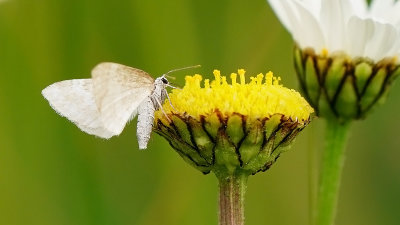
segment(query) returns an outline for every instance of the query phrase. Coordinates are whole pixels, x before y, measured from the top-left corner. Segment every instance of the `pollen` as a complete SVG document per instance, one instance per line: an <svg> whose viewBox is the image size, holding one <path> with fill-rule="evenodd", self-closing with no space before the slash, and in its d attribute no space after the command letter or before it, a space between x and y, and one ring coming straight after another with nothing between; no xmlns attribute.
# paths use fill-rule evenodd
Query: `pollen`
<svg viewBox="0 0 400 225"><path fill-rule="evenodd" d="M281 77L275 77L271 71L265 74L261 73L253 77L250 77L246 82L245 70L240 69L235 73L231 73L228 81L227 76L222 76L219 70L213 70L214 80L211 81L206 78L202 84L202 76L197 74L192 76L186 76L184 89L174 89L169 95L171 103L167 100L163 105L164 112L168 114L173 113L184 113L198 119L202 116L206 116L216 111L227 117L235 113L241 114L251 119L265 118L276 114L280 114L287 118L303 121L309 120L310 114L315 111L297 91L283 87L280 83ZM158 112L160 116L163 115Z"/></svg>
<svg viewBox="0 0 400 225"><path fill-rule="evenodd" d="M321 55L324 57L328 57L329 53L328 49L327 48L323 48L321 51Z"/></svg>

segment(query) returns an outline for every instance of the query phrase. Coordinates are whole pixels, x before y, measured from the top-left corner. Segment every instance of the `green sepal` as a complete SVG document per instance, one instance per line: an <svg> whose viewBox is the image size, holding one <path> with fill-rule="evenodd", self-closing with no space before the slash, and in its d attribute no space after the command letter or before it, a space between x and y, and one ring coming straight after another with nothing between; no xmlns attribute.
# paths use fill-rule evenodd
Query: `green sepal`
<svg viewBox="0 0 400 225"><path fill-rule="evenodd" d="M214 140L215 140L218 134L219 129L222 125L219 115L217 113L213 113L204 118L205 125L204 126L206 130Z"/></svg>
<svg viewBox="0 0 400 225"><path fill-rule="evenodd" d="M271 162L275 160L270 158L272 150L272 145L268 144L257 154L257 157L255 157L244 166L244 169L251 172L253 174L254 174L260 171L264 171L269 168L272 164Z"/></svg>
<svg viewBox="0 0 400 225"><path fill-rule="evenodd" d="M289 137L291 133L297 125L295 122L287 121L280 123L279 129L275 132L275 136L273 144L273 149L275 149L286 144L285 143L289 144L289 142L286 142L287 138Z"/></svg>
<svg viewBox="0 0 400 225"><path fill-rule="evenodd" d="M212 163L213 159L213 150L214 144L206 132L203 128L201 122L200 122L196 120L191 117L188 118L189 127L191 128L192 132L192 136L195 143L195 144L199 150L201 156L206 159L206 161L210 164Z"/></svg>
<svg viewBox="0 0 400 225"><path fill-rule="evenodd" d="M265 171L274 163L281 152L285 151L301 129L308 124L309 121L294 121L279 114L264 118L248 120L245 116L238 114L232 114L225 119L218 111L200 118L199 120L187 115L169 115L170 120L161 119L157 119L154 127L155 131L168 140L170 144L183 159L197 169L204 173L208 173L211 171L217 174L231 175L240 170L249 174L254 174L260 171ZM273 154L276 150L277 154Z"/></svg>
<svg viewBox="0 0 400 225"><path fill-rule="evenodd" d="M327 64L328 66L328 58L324 57L318 57L317 59L317 63L318 73L315 75L317 75L319 80L321 80L324 78L320 76L323 74L325 74L328 67Z"/></svg>
<svg viewBox="0 0 400 225"><path fill-rule="evenodd" d="M341 81L345 75L346 69L344 66L345 58L341 57L333 59L331 65L327 71L324 84L325 86L326 91L328 95L329 99L333 99L337 92L340 85Z"/></svg>
<svg viewBox="0 0 400 225"><path fill-rule="evenodd" d="M155 131L162 136L168 140L170 144L182 158L192 166L197 169L204 173L209 173L211 169L206 161L202 158L200 156L193 147L189 144L183 141L173 128L164 124L159 120L157 123L157 128Z"/></svg>
<svg viewBox="0 0 400 225"><path fill-rule="evenodd" d="M369 83L360 101L361 109L363 111L371 107L371 103L372 104L376 101L380 94L387 75L386 69L385 68L381 68L372 79Z"/></svg>
<svg viewBox="0 0 400 225"><path fill-rule="evenodd" d="M295 68L301 83L305 83L305 77L303 64L302 60L302 53L299 48L295 48L294 53L294 58Z"/></svg>
<svg viewBox="0 0 400 225"><path fill-rule="evenodd" d="M216 142L215 150L215 165L214 170L221 170L228 174L233 174L233 173L236 169L236 168L240 167L239 156L236 151L236 149L232 142L229 140L225 132L221 129L218 134Z"/></svg>
<svg viewBox="0 0 400 225"><path fill-rule="evenodd" d="M357 64L355 68L354 74L356 78L356 83L358 91L361 94L363 91L367 82L371 76L373 69L369 62L362 62L358 64Z"/></svg>
<svg viewBox="0 0 400 225"><path fill-rule="evenodd" d="M315 67L314 62L312 57L308 57L306 61L305 77L306 89L307 94L310 99L311 102L315 105L318 101L319 96L320 88L318 80L317 72Z"/></svg>
<svg viewBox="0 0 400 225"><path fill-rule="evenodd" d="M357 101L358 101L356 92L353 85L354 79L352 76L347 76L347 77L343 84L336 101L335 107L341 117L347 120L357 116L358 110L358 106Z"/></svg>
<svg viewBox="0 0 400 225"><path fill-rule="evenodd" d="M399 76L400 76L400 66L398 66L395 68L394 69L390 76L388 80L389 85L390 84Z"/></svg>
<svg viewBox="0 0 400 225"><path fill-rule="evenodd" d="M248 163L244 165L244 169L251 171L252 175L260 171L264 171L270 167L272 165L270 157L273 148L275 137L275 132L276 130L279 126L281 118L281 116L275 115L274 116L265 121L264 125L265 133L264 140L265 142L259 147L261 147L257 155L251 159ZM277 120L279 120L279 123L277 124Z"/></svg>
<svg viewBox="0 0 400 225"><path fill-rule="evenodd" d="M245 134L244 131L245 130L243 126L245 121L245 118L242 116L238 114L234 114L228 118L226 132L230 140L237 146L239 143L243 138Z"/></svg>
<svg viewBox="0 0 400 225"><path fill-rule="evenodd" d="M279 137L275 139L274 148L275 149L282 147L290 146L292 143L297 134L300 130L301 126L296 122L288 121L284 122L283 122L281 130L278 132L277 132L276 136Z"/></svg>
<svg viewBox="0 0 400 225"><path fill-rule="evenodd" d="M171 119L175 127L178 134L185 143L189 143L190 145L194 146L194 144L192 141L190 132L189 132L187 123L184 121L179 117L175 115L174 115L169 119Z"/></svg>
<svg viewBox="0 0 400 225"><path fill-rule="evenodd" d="M319 99L318 108L318 112L320 115L324 115L326 118L335 119L336 119L336 117L335 113L332 108L332 104L329 102L332 100L329 100L325 92L322 92L320 97Z"/></svg>
<svg viewBox="0 0 400 225"><path fill-rule="evenodd" d="M265 121L265 131L268 142L272 135L276 130L281 123L282 117L282 115L278 114L274 114L276 115L273 115Z"/></svg>
<svg viewBox="0 0 400 225"><path fill-rule="evenodd" d="M400 64L395 57L388 57L374 63L371 59L362 57L355 58L351 58L343 52L335 52L329 56L325 55L317 55L314 50L309 48L301 49L297 46L294 51L294 60L296 72L299 78L300 83L307 99L316 112L317 116L334 119L340 123L350 120L365 118L365 115L378 103L382 103L385 99L391 85L400 74Z"/></svg>
<svg viewBox="0 0 400 225"><path fill-rule="evenodd" d="M256 120L250 124L248 124L246 130L247 134L240 146L239 151L239 152L241 156L241 160L243 164L247 164L250 160L258 154L260 150L264 139L264 135L263 122L259 120Z"/></svg>
<svg viewBox="0 0 400 225"><path fill-rule="evenodd" d="M195 162L195 159L192 158L188 156L188 155L181 151L176 151L184 160L186 162L193 167L205 174L208 174L211 170L211 168L207 165L200 165ZM177 144L177 142L170 142L171 146L176 150L178 149L182 149L182 145ZM185 148L184 146L183 148Z"/></svg>

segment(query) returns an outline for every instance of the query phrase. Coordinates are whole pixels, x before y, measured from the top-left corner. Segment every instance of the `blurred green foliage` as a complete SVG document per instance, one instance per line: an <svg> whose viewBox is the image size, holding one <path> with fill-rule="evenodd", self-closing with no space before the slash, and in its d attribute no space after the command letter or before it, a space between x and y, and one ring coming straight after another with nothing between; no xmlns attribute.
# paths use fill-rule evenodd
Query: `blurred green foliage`
<svg viewBox="0 0 400 225"><path fill-rule="evenodd" d="M297 89L292 60L293 44L290 35L285 31L264 0L242 1L238 0L204 1L186 1L182 0L158 1L122 0L116 1L78 0L8 0L0 4L0 225L92 225L151 225L155 224L172 225L217 224L217 182L213 175L205 176L189 166L170 148L164 139L154 134L147 151L138 151L134 122L125 129L122 135L107 141L85 134L71 123L54 112L40 93L45 86L60 80L89 77L91 68L101 61L112 61L140 68L155 76L174 68L198 64L203 66L199 69L176 73L176 85L182 85L186 73L199 73L210 76L214 67L227 74L243 67L251 74L272 70L283 78L283 84ZM367 120L354 125L348 151L339 205L338 224L367 225L398 225L400 220L400 162L399 140L397 130L400 125L400 87L395 85L386 104L376 109ZM309 225L308 150L317 150L321 145L323 122L317 119L298 138L291 151L283 155L269 171L250 178L246 203L246 224Z"/></svg>

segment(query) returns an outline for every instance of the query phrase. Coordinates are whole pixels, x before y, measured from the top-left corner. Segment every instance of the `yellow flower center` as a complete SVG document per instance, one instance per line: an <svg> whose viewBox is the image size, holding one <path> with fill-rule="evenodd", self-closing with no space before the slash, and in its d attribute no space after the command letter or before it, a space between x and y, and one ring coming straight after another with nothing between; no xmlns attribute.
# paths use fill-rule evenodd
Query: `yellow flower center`
<svg viewBox="0 0 400 225"><path fill-rule="evenodd" d="M244 69L239 69L238 74L234 73L230 74L231 84L228 84L226 76L221 76L220 71L216 70L213 72L215 80L211 81L207 79L203 80L205 85L201 86L202 76L197 74L193 76L185 76L186 83L183 89L174 89L169 96L171 100L173 108L167 99L162 108L167 114L172 113L185 113L199 120L201 115L207 115L219 110L223 116L228 117L234 113L238 113L246 116L250 119L255 119L267 117L277 114L281 114L288 118L303 120L308 120L310 114L314 112L313 108L306 101L297 91L283 87L279 82L282 79L274 77L272 72L269 72L265 75L261 73L254 77L250 77L250 82L246 84L245 73ZM161 112L157 112L157 117L161 116Z"/></svg>

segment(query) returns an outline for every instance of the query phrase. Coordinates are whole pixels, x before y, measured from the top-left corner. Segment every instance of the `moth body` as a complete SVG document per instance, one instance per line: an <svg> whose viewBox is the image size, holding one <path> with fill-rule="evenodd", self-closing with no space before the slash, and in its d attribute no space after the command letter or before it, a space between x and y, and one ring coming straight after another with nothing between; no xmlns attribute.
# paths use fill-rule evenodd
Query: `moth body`
<svg viewBox="0 0 400 225"><path fill-rule="evenodd" d="M139 106L138 109L137 132L137 136L139 147L139 149L146 149L152 131L154 119L154 112L160 108L162 103L165 101L166 95L167 93L165 88L168 82L164 76L163 76L156 79L154 83L154 89L151 95L144 100Z"/></svg>

